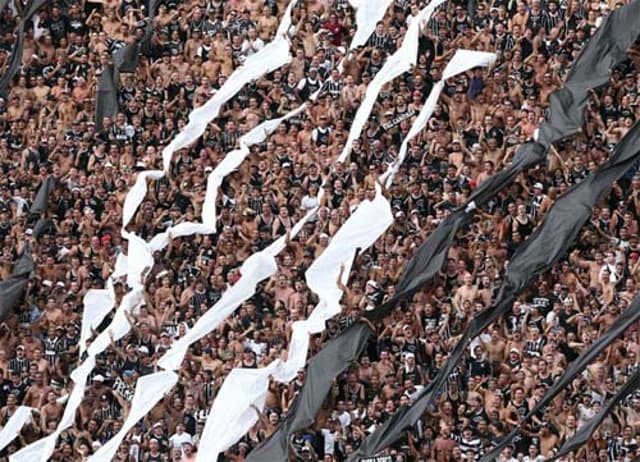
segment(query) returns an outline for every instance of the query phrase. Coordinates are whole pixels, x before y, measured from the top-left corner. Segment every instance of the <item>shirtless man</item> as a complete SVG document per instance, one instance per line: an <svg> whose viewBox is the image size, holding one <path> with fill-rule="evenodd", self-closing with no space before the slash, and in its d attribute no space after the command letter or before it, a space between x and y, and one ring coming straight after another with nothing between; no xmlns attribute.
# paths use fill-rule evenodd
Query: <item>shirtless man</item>
<svg viewBox="0 0 640 462"><path fill-rule="evenodd" d="M37 372L34 376L34 382L28 389L26 395L22 404L34 408L40 408L43 404L45 398L50 390L50 387L45 385L43 374L42 372Z"/></svg>
<svg viewBox="0 0 640 462"><path fill-rule="evenodd" d="M40 412L40 421L41 429L46 432L50 422L58 422L63 413L64 407L56 402L57 396L54 391L49 391L46 396L46 404L42 408Z"/></svg>
<svg viewBox="0 0 640 462"><path fill-rule="evenodd" d="M260 39L266 42L271 40L271 38L275 33L277 29L278 25L278 21L277 17L271 14L270 8L267 4L262 7L262 14L258 17L257 22L257 27L259 34Z"/></svg>
<svg viewBox="0 0 640 462"><path fill-rule="evenodd" d="M456 292L452 301L455 308L460 311L464 302L468 301L472 304L476 298L478 294L478 290L476 286L473 285L473 279L471 274L467 272L463 277L463 285L458 288Z"/></svg>

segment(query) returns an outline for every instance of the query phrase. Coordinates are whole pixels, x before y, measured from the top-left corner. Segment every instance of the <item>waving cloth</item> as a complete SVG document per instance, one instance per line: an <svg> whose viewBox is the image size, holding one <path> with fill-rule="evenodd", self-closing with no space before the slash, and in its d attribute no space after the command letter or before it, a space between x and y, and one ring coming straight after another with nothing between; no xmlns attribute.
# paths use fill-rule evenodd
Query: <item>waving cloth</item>
<svg viewBox="0 0 640 462"><path fill-rule="evenodd" d="M575 92L571 123L560 124L554 131L556 139L546 130L540 130L539 143L528 143L520 147L510 169L500 172L478 188L465 206L451 213L422 246L408 265L398 285L397 296L371 312L364 313L371 321L378 321L388 314L402 297L410 296L437 273L443 265L450 245L457 230L462 227L467 217L466 213L483 204L494 194L509 183L524 168L528 168L543 160L548 145L552 142L575 132L575 126L580 126L584 117L583 110L587 100L587 89L580 93L576 82L586 76L573 72L567 82ZM317 354L309 365L307 376L323 378L313 382L306 380L302 390L286 418L272 436L249 455L249 460L266 460L274 455L269 450L279 445L282 451L286 451L288 436L312 422L331 386L334 377L346 369L352 361L356 360L368 340L367 328L361 325L355 325L345 331ZM599 29L577 60L575 65L582 69L590 69L588 77L595 83L605 82L609 74L609 66L621 59L618 51L631 45L633 38L623 33L613 38L604 34L604 30L616 30L616 26ZM623 13L631 7L624 7L622 12L616 12L605 21L605 25L611 22L615 24L628 23L629 16ZM338 358L330 352L334 351L354 352L352 356L344 355ZM638 6L636 1L631 12L636 14ZM401 429L392 440L400 437ZM313 374L317 370L323 374ZM370 451L366 454L376 454Z"/></svg>
<svg viewBox="0 0 640 462"><path fill-rule="evenodd" d="M610 160L595 173L571 188L555 202L541 224L527 241L518 247L507 267L502 287L492 306L484 310L471 320L469 326L448 358L445 365L426 389L421 392L413 404L400 410L371 434L348 460L355 461L359 457L373 456L400 438L406 430L416 423L428 406L434 403L449 376L459 364L470 341L479 335L489 326L510 310L517 296L535 277L548 269L560 259L571 246L582 226L590 217L592 208L601 194L640 159L640 124L636 124L617 146ZM488 456L485 460L495 460Z"/></svg>
<svg viewBox="0 0 640 462"><path fill-rule="evenodd" d="M640 297L636 297L628 308L620 315L616 319L607 332L602 335L587 349L581 353L579 357L574 360L560 377L553 384L545 393L541 399L537 401L533 409L524 416L520 425L511 432L508 436L501 440L491 451L483 457L482 461L496 460L501 450L518 434L520 429L532 416L536 414L552 401L562 390L572 382L574 378L584 370L588 364L598 356L609 345L620 336L623 332L640 318Z"/></svg>
<svg viewBox="0 0 640 462"><path fill-rule="evenodd" d="M637 370L625 383L618 391L588 422L581 426L571 438L567 440L554 456L547 460L547 462L552 462L563 456L579 448L589 441L591 436L609 413L615 406L640 388L640 370Z"/></svg>
<svg viewBox="0 0 640 462"><path fill-rule="evenodd" d="M8 87L11 81L16 74L20 66L24 47L24 39L25 29L32 17L39 8L45 4L46 0L33 0L28 3L25 8L24 14L17 27L16 37L5 73L0 79L0 97L7 99L8 93ZM0 14L6 4L0 2Z"/></svg>

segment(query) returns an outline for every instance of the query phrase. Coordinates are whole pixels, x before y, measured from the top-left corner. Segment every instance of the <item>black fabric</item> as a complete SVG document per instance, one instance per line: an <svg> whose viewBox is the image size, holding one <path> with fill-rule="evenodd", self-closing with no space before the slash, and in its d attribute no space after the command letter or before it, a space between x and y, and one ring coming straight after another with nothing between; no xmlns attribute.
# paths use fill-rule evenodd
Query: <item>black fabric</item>
<svg viewBox="0 0 640 462"><path fill-rule="evenodd" d="M612 156L599 170L571 188L555 202L541 224L534 232L529 239L517 248L507 267L503 284L494 304L481 312L472 319L469 326L429 388L423 391L411 406L400 408L393 417L374 431L348 460L353 461L360 457L370 457L384 449L400 438L420 417L427 407L433 404L448 377L460 361L469 342L502 316L509 311L519 292L527 286L536 276L550 268L554 264L568 251L583 225L590 217L592 208L601 194L610 187L611 183L621 176L640 159L640 124L636 123L617 146Z"/></svg>
<svg viewBox="0 0 640 462"><path fill-rule="evenodd" d="M41 214L47 211L49 201L49 197L51 193L54 189L56 184L56 179L52 176L48 176L42 184L39 189L29 211L32 214Z"/></svg>
<svg viewBox="0 0 640 462"><path fill-rule="evenodd" d="M637 370L618 391L588 422L581 426L571 438L567 440L554 456L546 460L546 462L551 462L579 448L589 441L591 436L608 414L615 406L626 398L635 391L640 388L640 370Z"/></svg>
<svg viewBox="0 0 640 462"><path fill-rule="evenodd" d="M16 34L16 40L14 43L5 73L0 79L0 97L7 98L9 84L17 72L20 66L23 53L24 43L24 33L29 21L33 15L40 7L46 3L46 0L33 0L26 5L25 11L17 27ZM0 13L4 7L0 2Z"/></svg>
<svg viewBox="0 0 640 462"><path fill-rule="evenodd" d="M36 223L33 229L33 238L37 239L45 234L55 234L57 229L54 223L51 219L45 218L40 218Z"/></svg>
<svg viewBox="0 0 640 462"><path fill-rule="evenodd" d="M480 313L471 321L470 328L455 348L441 373L425 388L414 405L400 410L371 436L365 442L350 460L355 460L359 457L374 455L398 439L411 424L419 419L427 405L442 387L462 356L468 341L480 333L509 309L518 292L530 279L522 271L528 258L532 258L531 277L543 271L566 252L588 215L584 215L587 208L580 204L580 198L569 190L564 200L568 207L556 203L550 212L555 218L544 222L525 245L521 246L509 265L509 277L502 286L495 305ZM549 124L541 124L537 143L528 143L521 147L512 167L522 162L522 169L536 165L533 160L528 165L525 159L529 156L544 156L547 147L558 140L576 133L582 125L584 118L584 109L588 101L588 90L606 83L610 69L624 58L624 52L632 43L640 28L639 0L609 15L578 57L560 95L552 99ZM466 209L459 209L450 214L419 249L407 266L396 289L397 294L393 299L365 315L371 322L378 322L395 307L400 298L409 296L441 270L456 231L462 227L466 219ZM248 460L255 461L288 460L288 440L292 433L305 427L293 425L293 421L301 423L312 421L319 409L295 405L279 427L287 430L277 432L248 455ZM479 207L516 177L516 172L499 172L474 192L469 201ZM348 329L315 355L319 362L313 366L343 371L349 364L334 364L337 359L323 353L326 348L354 350L353 344L357 339L351 339ZM325 388L319 384L312 384L308 378L303 386L325 397L331 386ZM554 229L559 219L561 227ZM306 373L311 377L311 366ZM530 240L539 243L532 246ZM574 211L582 212L576 217ZM320 364L320 357L326 362ZM544 246L550 244L549 251ZM605 182L606 174L601 179Z"/></svg>
<svg viewBox="0 0 640 462"><path fill-rule="evenodd" d="M114 64L109 64L103 71L100 77L97 90L96 98L95 121L96 129L100 131L103 127L103 119L106 117L110 117L118 112L118 92L114 78Z"/></svg>
<svg viewBox="0 0 640 462"><path fill-rule="evenodd" d="M575 377L579 374L600 354L617 338L629 327L640 318L640 297L636 297L628 308L617 318L608 331L598 338L593 344L571 363L559 379L554 382L544 395L527 414L520 425L524 425L533 415L535 415L546 406L567 386L572 382ZM485 462L496 460L502 450L519 432L520 428L515 428L508 436L503 439L488 453L480 460Z"/></svg>
<svg viewBox="0 0 640 462"><path fill-rule="evenodd" d="M27 245L24 252L16 261L13 268L11 276L7 279L0 282L0 322L4 321L13 313L15 309L21 302L29 280L35 270L35 266L30 249Z"/></svg>
<svg viewBox="0 0 640 462"><path fill-rule="evenodd" d="M583 110L589 99L588 89L599 87L608 83L611 70L624 59L627 49L634 43L640 32L640 2L636 0L629 4L612 12L600 26L590 40L588 46L584 48L580 56L568 74L565 85L561 89L550 96L550 112L548 123L540 127L539 141L550 144L578 131L583 125Z"/></svg>
<svg viewBox="0 0 640 462"><path fill-rule="evenodd" d="M103 71L98 82L96 102L95 119L94 119L96 127L100 131L103 127L103 118L114 116L119 111L118 96L118 87L121 73L136 73L141 52L148 54L151 46L151 38L153 30L153 21L158 5L158 0L151 0L147 22L144 35L140 41L135 41L117 50L112 57L112 64L108 65Z"/></svg>
<svg viewBox="0 0 640 462"><path fill-rule="evenodd" d="M309 361L304 386L295 400L286 417L271 436L248 455L247 461L265 460L274 461L281 461L288 460L288 447L290 435L299 429L305 428L313 423L316 413L321 406L333 384L333 378L342 372L360 356L371 334L369 327L364 322L357 322L347 329L343 338L348 338L349 342L332 341Z"/></svg>
<svg viewBox="0 0 640 462"><path fill-rule="evenodd" d="M18 276L13 276L0 282L0 322L4 321L12 314L14 310L21 302L29 280L29 273Z"/></svg>

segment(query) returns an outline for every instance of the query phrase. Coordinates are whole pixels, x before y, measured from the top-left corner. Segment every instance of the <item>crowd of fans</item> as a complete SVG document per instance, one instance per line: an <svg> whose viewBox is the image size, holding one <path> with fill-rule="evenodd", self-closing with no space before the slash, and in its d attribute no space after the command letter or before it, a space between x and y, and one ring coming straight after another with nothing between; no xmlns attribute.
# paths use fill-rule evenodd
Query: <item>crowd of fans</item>
<svg viewBox="0 0 640 462"><path fill-rule="evenodd" d="M475 70L448 82L427 128L410 146L408 157L387 194L396 221L374 245L358 254L342 299L344 311L312 339L310 355L393 292L402 270L417 248L451 210L464 202L474 188L510 163L518 144L530 139L548 107L549 94L560 87L576 56L607 14L623 3L573 0L448 1L439 9L420 36L418 66L385 86L347 163L335 163L368 84L401 42L408 23L427 1L395 0L365 46L347 51L358 24L347 0L299 0L293 10L292 63L245 86L223 109L196 144L175 154L169 176L152 184L129 229L146 240L181 221L196 221L202 212L207 176L243 134L263 121L286 114L320 88L319 98L259 145L220 189L218 233L174 239L165 251L157 253L145 281L146 305L130 317L131 333L100 355L73 427L61 434L52 461L83 461L117 432L127 414L137 377L155 371L157 359L242 276L237 268L250 255L284 234L310 209L319 204L319 212L279 257L279 270L219 328L190 348L180 371L180 384L129 433L114 461L193 461L209 408L228 372L235 367L262 367L286 351L293 321L307 317L318 299L306 286L303 274L360 202L374 196L376 177L385 170L455 48L498 52L497 65L489 71ZM161 151L186 123L190 111L206 102L244 60L274 38L286 0L160 0L153 24L152 46L134 74L121 74L118 115L95 122L96 83L114 51L137 38L150 6L141 0L48 1L26 30L21 70L10 86L8 101L0 98L0 280L8 277L19 253L31 248L38 268L21 308L0 327L0 424L4 425L20 404L34 407L32 420L2 453L2 461L21 447L53 432L62 416L64 397L74 385L68 374L77 366L83 295L91 288L102 288L126 242L120 236L122 205L138 171L162 167ZM491 304L506 264L516 247L528 237L559 195L599 166L640 115L640 58L634 47L625 62L613 70L608 86L594 90L582 134L553 148L547 164L526 172L475 214L474 222L457 236L445 267L436 279L384 321L361 359L337 379L313 425L291 438L292 461L343 461L377 425L386 420L434 377L474 313ZM631 171L603 197L567 259L529 286L507 316L475 342L467 358L449 378L446 391L403 440L384 453L394 461L474 461L512 428L561 372L629 306L640 280L640 176ZM547 457L588 420L638 366L640 342L635 326L615 342L502 452L501 462L538 462ZM568 461L630 461L639 459L640 403L639 395L616 409L586 446ZM304 382L304 371L290 384L272 383L259 423L219 460L239 462L278 426ZM40 184L49 174L58 179L48 212L56 227L35 240L28 208ZM0 12L0 75L6 70L23 4L13 0ZM118 304L127 289L125 279L115 283Z"/></svg>

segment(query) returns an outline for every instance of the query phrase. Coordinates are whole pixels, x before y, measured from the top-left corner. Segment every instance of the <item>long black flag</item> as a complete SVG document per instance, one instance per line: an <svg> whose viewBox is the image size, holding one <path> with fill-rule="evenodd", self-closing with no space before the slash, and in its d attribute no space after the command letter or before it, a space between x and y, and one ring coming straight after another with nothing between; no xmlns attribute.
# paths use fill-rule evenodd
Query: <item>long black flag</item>
<svg viewBox="0 0 640 462"><path fill-rule="evenodd" d="M554 456L547 460L547 462L552 462L565 455L579 448L589 441L591 436L607 415L615 406L626 398L635 391L640 388L640 370L637 370L625 383L618 391L588 422L581 426L571 438L567 440Z"/></svg>
<svg viewBox="0 0 640 462"><path fill-rule="evenodd" d="M119 49L114 52L112 60L113 63L104 68L99 80L96 96L95 117L94 119L97 130L102 129L103 123L103 119L114 115L119 111L118 94L118 90L120 78L120 73L135 73L138 66L141 51L148 54L150 50L151 37L153 30L153 21L158 5L158 0L151 0L144 35L140 40L136 40Z"/></svg>
<svg viewBox="0 0 640 462"><path fill-rule="evenodd" d="M5 73L0 79L0 95L6 99L8 95L8 88L9 84L17 72L20 65L23 53L25 28L33 15L41 6L45 4L46 0L33 0L26 5L24 13L17 27L16 33L16 37ZM0 8L0 12L4 9Z"/></svg>
<svg viewBox="0 0 640 462"><path fill-rule="evenodd" d="M32 214L42 214L47 210L49 202L49 198L56 185L56 179L52 176L48 176L43 182L40 187L32 204L29 211Z"/></svg>
<svg viewBox="0 0 640 462"><path fill-rule="evenodd" d="M595 88L607 82L611 68L623 59L620 49L624 51L634 42L636 34L624 33L640 27L640 1L636 1L610 14L582 51L574 64L574 70L567 77L562 97L551 108L551 127L540 127L539 142L545 147L557 140L574 134L583 123L589 88ZM462 227L466 217L465 210L459 209L450 214L419 249L414 257L408 264L398 286L403 288L403 297L411 294L435 275L442 267L456 231ZM292 433L305 427L293 424L312 421L320 407L322 400L316 398L317 407L294 405L275 433L249 454L248 461L287 460L288 439ZM357 356L338 364L335 357L324 353L330 348L358 351L350 347L353 342L361 341L361 350L369 339L357 340L350 330L346 330L316 355L314 367L321 367L327 372L334 371L332 378L346 369ZM506 185L499 178L500 172L477 189L469 200L479 207L490 197ZM393 308L399 299L399 295L377 309L364 314L372 321L379 321ZM305 390L311 390L324 399L331 386L306 380L299 398L305 394ZM539 145L527 143L517 151L522 156L535 155ZM564 117L554 117L554 111L562 110ZM307 370L310 377L311 363Z"/></svg>
<svg viewBox="0 0 640 462"><path fill-rule="evenodd" d="M27 244L22 254L15 262L12 271L12 275L8 278L0 282L0 322L4 321L12 314L14 310L21 302L29 280L35 268L34 262L31 253L31 248Z"/></svg>
<svg viewBox="0 0 640 462"><path fill-rule="evenodd" d="M617 146L611 158L595 173L590 175L582 182L573 186L555 202L541 224L534 232L530 238L518 247L507 267L503 284L494 304L481 312L472 319L469 326L429 388L421 393L412 405L401 409L390 419L373 432L348 460L353 461L360 457L373 456L390 445L402 436L405 430L414 424L419 419L426 408L433 403L448 377L459 363L469 342L502 316L508 312L520 291L524 289L535 277L548 269L560 259L572 245L582 226L590 217L592 208L601 194L640 159L640 123L636 123Z"/></svg>
<svg viewBox="0 0 640 462"><path fill-rule="evenodd" d="M628 308L620 315L616 319L606 333L601 336L587 349L580 354L568 367L558 380L557 379L530 411L524 416L520 425L524 425L529 419L547 405L567 386L572 382L574 378L609 345L630 326L640 318L640 297L636 297ZM486 462L494 460L499 456L500 452L519 432L519 427L513 430L508 436L503 439L488 453L481 460Z"/></svg>

